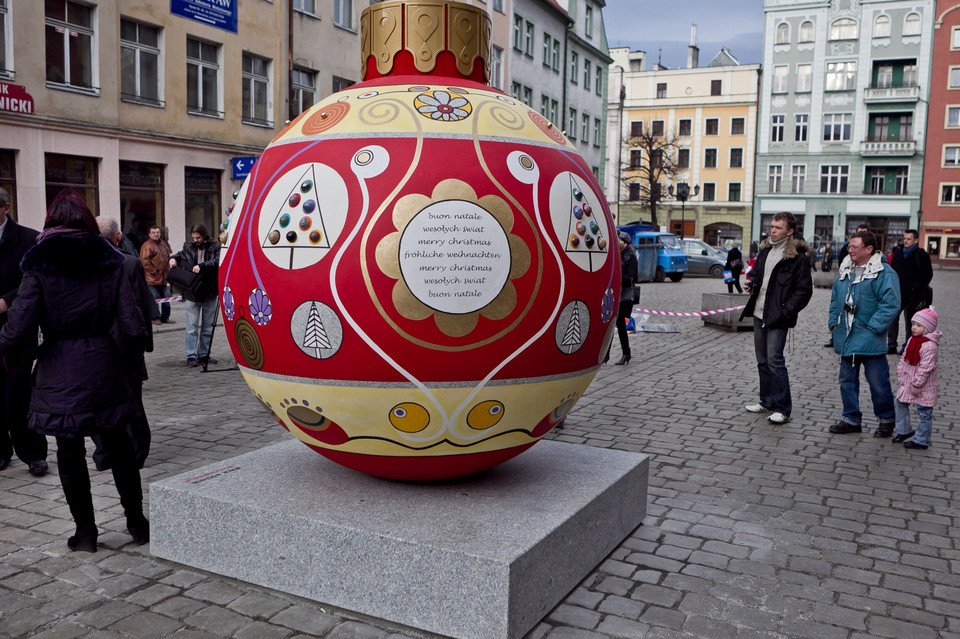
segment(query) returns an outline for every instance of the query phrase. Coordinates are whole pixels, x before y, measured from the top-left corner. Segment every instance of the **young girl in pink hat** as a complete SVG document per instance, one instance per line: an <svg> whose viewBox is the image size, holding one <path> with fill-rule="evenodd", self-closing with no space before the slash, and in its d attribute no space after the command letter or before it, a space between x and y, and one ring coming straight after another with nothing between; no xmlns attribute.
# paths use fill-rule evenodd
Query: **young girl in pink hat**
<svg viewBox="0 0 960 639"><path fill-rule="evenodd" d="M934 308L930 307L919 311L912 316L911 337L897 366L898 390L895 403L896 417L895 435L892 439L893 443L904 443L904 447L912 449L927 449L931 442L932 419L932 411L937 399L938 383L937 373L939 342L942 333L937 328L938 316ZM909 404L916 404L918 423L916 431L912 430L909 409Z"/></svg>

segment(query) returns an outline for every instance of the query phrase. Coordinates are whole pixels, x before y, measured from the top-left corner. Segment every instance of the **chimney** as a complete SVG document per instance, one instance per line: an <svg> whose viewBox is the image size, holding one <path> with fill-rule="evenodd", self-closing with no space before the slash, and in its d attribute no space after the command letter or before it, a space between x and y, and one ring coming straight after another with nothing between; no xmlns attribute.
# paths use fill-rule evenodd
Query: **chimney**
<svg viewBox="0 0 960 639"><path fill-rule="evenodd" d="M696 24L691 24L691 31L690 44L688 48L687 68L697 68L699 63L699 49L697 45L697 28Z"/></svg>

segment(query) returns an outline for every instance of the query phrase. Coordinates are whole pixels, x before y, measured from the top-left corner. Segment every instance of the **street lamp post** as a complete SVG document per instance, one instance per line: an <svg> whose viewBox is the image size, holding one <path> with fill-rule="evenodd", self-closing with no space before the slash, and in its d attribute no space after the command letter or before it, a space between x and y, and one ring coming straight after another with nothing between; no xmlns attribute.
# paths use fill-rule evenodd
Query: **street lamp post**
<svg viewBox="0 0 960 639"><path fill-rule="evenodd" d="M681 202L681 220L680 237L683 238L685 233L685 202L690 198L690 185L685 182L681 182L676 185L676 190L673 185L668 187L668 191L671 196L675 196L677 200ZM696 197L700 189L699 185L693 186L693 196Z"/></svg>

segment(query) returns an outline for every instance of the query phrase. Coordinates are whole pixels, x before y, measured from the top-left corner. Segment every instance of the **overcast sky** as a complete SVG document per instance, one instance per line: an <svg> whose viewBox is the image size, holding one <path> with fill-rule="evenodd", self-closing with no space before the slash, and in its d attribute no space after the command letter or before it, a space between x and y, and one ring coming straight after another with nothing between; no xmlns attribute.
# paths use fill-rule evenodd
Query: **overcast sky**
<svg viewBox="0 0 960 639"><path fill-rule="evenodd" d="M607 0L603 15L609 47L628 47L632 50L642 50L648 54L648 71L657 60L658 50L662 50L662 63L669 68L685 67L691 24L696 24L701 67L706 65L722 47L728 48L742 64L760 63L762 52L763 0Z"/></svg>

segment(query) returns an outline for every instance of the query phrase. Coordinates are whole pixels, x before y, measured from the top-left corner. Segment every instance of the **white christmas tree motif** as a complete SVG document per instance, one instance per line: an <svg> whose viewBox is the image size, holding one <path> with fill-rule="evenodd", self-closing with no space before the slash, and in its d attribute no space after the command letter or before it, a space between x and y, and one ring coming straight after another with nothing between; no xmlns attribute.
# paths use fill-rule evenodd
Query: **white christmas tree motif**
<svg viewBox="0 0 960 639"><path fill-rule="evenodd" d="M565 252L587 253L592 262L592 254L607 254L607 240L603 235L603 231L599 221L596 219L598 214L586 200L584 188L571 174L570 179L570 209L568 229Z"/></svg>
<svg viewBox="0 0 960 639"><path fill-rule="evenodd" d="M564 337L562 341L562 346L571 346L576 347L580 345L582 337L581 336L579 305L573 305L572 314L569 320Z"/></svg>
<svg viewBox="0 0 960 639"><path fill-rule="evenodd" d="M303 347L308 348L315 348L317 358L321 358L320 349L331 349L332 345L330 343L315 303L311 303L309 314L304 335Z"/></svg>
<svg viewBox="0 0 960 639"><path fill-rule="evenodd" d="M280 208L262 244L262 248L290 248L290 268L293 269L293 258L295 250L317 248L329 249L330 245L317 195L318 185L313 165L311 164L288 194Z"/></svg>

